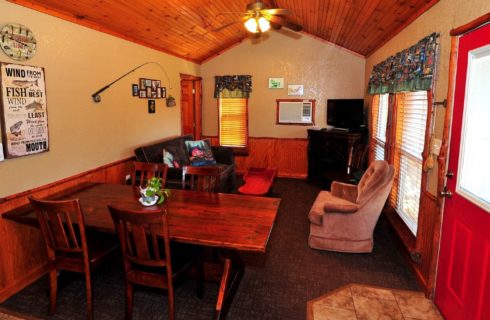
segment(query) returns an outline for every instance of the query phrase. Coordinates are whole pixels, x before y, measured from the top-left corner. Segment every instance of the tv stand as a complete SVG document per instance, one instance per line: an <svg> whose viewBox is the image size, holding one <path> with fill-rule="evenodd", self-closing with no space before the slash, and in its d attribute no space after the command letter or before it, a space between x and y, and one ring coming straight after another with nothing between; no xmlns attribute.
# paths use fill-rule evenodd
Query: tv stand
<svg viewBox="0 0 490 320"><path fill-rule="evenodd" d="M337 130L333 129L329 131L307 129L309 142L308 147L308 174L307 179L311 182L325 182L325 176L331 173L350 173L350 168L353 148L357 144L364 143L365 137L365 133L361 132L351 132L348 130Z"/></svg>

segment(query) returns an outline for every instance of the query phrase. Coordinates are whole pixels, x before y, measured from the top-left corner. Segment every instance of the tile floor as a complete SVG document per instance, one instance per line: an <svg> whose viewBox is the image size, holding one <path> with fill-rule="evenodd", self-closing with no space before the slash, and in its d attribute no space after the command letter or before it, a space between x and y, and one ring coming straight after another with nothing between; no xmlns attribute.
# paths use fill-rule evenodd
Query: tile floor
<svg viewBox="0 0 490 320"><path fill-rule="evenodd" d="M351 284L308 302L307 309L307 320L356 320L387 319L424 320L443 319L432 301L426 298L422 292L387 289L367 286L363 285Z"/></svg>

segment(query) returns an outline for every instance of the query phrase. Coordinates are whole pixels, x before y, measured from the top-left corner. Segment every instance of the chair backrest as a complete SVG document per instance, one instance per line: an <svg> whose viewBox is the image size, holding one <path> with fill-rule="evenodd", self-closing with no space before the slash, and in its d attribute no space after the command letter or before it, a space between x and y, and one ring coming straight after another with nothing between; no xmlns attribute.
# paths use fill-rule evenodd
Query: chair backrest
<svg viewBox="0 0 490 320"><path fill-rule="evenodd" d="M378 160L373 162L372 162L362 177L358 185L357 198L356 202L362 205L377 195L381 198L384 198L383 204L390 191L394 177L394 167L383 160Z"/></svg>
<svg viewBox="0 0 490 320"><path fill-rule="evenodd" d="M166 210L127 210L113 205L109 205L109 209L116 229L122 250L126 272L132 270L135 266L158 267L166 267L168 275L172 276L168 226L166 214ZM163 239L163 242L159 239Z"/></svg>
<svg viewBox="0 0 490 320"><path fill-rule="evenodd" d="M220 185L220 167L200 166L201 167L189 166L184 166L182 169L182 189L186 189L186 181L190 183L190 190L198 191L211 192L217 192ZM189 180L187 180L186 176L189 176Z"/></svg>
<svg viewBox="0 0 490 320"><path fill-rule="evenodd" d="M166 267L168 286L172 286L172 266L170 252L170 242L168 233L167 214L165 210L126 210L109 204L109 209L118 235L121 246L126 274L134 269L141 269L141 266L146 267Z"/></svg>
<svg viewBox="0 0 490 320"><path fill-rule="evenodd" d="M83 254L86 261L88 264L88 252L86 239L85 222L82 210L79 203L78 199L54 201L36 199L30 195L29 199L36 212L40 227L47 247L49 260L54 260L57 254L64 253L79 253Z"/></svg>
<svg viewBox="0 0 490 320"><path fill-rule="evenodd" d="M162 186L165 186L168 168L167 164L159 163L134 162L133 163L133 168L131 176L132 186L145 186L148 180L153 177L157 177L162 178Z"/></svg>

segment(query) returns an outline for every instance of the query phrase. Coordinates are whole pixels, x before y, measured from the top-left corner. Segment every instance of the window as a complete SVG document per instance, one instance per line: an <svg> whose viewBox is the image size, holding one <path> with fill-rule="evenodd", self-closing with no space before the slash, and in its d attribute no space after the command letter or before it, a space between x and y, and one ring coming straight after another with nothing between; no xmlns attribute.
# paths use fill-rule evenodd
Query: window
<svg viewBox="0 0 490 320"><path fill-rule="evenodd" d="M396 212L415 236L417 232L423 160L422 155L425 143L428 104L427 91L418 91L416 92L405 92L394 95L377 95L373 97L372 120L372 147L371 160L385 159L385 145L392 146L387 160L395 166L395 177L389 204ZM395 119L390 128L387 128L387 118ZM390 100L395 104L394 108L389 108ZM393 112L392 116L387 114Z"/></svg>
<svg viewBox="0 0 490 320"><path fill-rule="evenodd" d="M248 98L218 98L219 110L219 143L221 146L225 146L237 148L246 148L248 143Z"/></svg>
<svg viewBox="0 0 490 320"><path fill-rule="evenodd" d="M389 96L387 93L382 95L376 95L373 97L372 110L373 119L372 120L372 142L371 147L373 151L371 156L372 161L377 160L385 160L386 129L387 125L388 105Z"/></svg>

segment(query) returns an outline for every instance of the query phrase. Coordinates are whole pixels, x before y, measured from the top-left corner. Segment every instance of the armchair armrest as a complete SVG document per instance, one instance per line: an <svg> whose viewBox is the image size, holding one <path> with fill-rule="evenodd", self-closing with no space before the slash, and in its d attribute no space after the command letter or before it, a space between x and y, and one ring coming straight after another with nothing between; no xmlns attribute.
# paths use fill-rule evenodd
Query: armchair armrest
<svg viewBox="0 0 490 320"><path fill-rule="evenodd" d="M331 192L333 196L340 198L345 199L353 203L355 203L357 198L357 185L355 185L343 183L337 181L333 181L331 185Z"/></svg>
<svg viewBox="0 0 490 320"><path fill-rule="evenodd" d="M354 213L358 211L359 209L359 205L353 202L340 198L333 196L328 199L330 200L325 202L323 208L325 213Z"/></svg>
<svg viewBox="0 0 490 320"><path fill-rule="evenodd" d="M217 146L211 146L212 152L215 159L218 163L232 165L234 164L234 158L233 149L229 147Z"/></svg>

